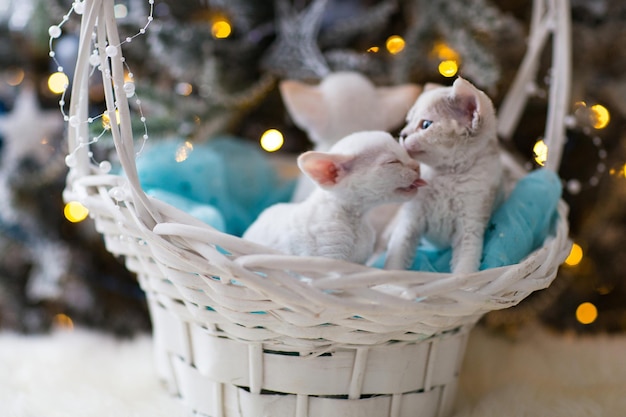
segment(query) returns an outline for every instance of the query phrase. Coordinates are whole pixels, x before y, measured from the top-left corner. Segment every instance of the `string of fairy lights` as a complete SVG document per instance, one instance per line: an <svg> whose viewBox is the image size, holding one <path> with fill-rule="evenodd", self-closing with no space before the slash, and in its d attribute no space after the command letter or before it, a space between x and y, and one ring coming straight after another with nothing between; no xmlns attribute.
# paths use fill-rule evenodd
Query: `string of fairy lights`
<svg viewBox="0 0 626 417"><path fill-rule="evenodd" d="M56 65L56 71L48 77L48 88L54 94L60 94L59 107L64 119L71 127L76 127L83 123L91 124L100 118L102 122L102 132L88 141L80 141L76 149L67 156L65 160L67 167L73 167L76 163L75 153L81 148L89 146L98 142L111 127L111 116L104 112L92 117L88 117L86 121L79 120L77 116L68 116L65 111L65 97L69 87L69 78L56 57L56 53L54 49L54 41L60 38L63 33L63 26L69 21L71 14L82 15L85 10L84 0L78 0L71 4L70 10L63 17L59 24L50 26L48 30L49 38L49 56ZM131 42L137 37L145 34L148 27L153 20L154 0L148 0L149 10L145 25L138 30L134 35L126 37L119 45L98 45L94 38L93 53L89 58L89 62L93 69L104 71L105 76L111 77L109 70L103 70L102 64L102 52L104 51L106 58L116 56L120 47L124 44ZM144 127L143 144L148 140L149 136L145 117L141 105L141 100L136 96L134 80L134 76L126 62L122 60L126 70L124 80L123 91L127 97L136 97L135 103L139 112L140 120ZM77 223L86 219L89 215L89 210L81 203L77 201L69 201L64 208L64 215L69 222ZM127 12L126 5L114 5L114 14L115 18L124 18ZM101 173L108 173L111 169L111 164L108 160L97 163ZM119 125L120 121L117 109L115 117ZM93 154L89 151L89 156L93 162Z"/></svg>
<svg viewBox="0 0 626 417"><path fill-rule="evenodd" d="M572 179L564 181L564 188L571 194L578 194L584 186L596 186L603 174L626 176L626 164L621 167L607 169L605 161L607 155L600 137L597 132L607 127L610 121L610 111L600 103L590 104L580 101L574 104L574 113L568 117L568 127L584 125L583 130L586 135L591 137L591 143L596 147L598 160L595 173L588 180ZM63 26L69 19L72 13L80 15L84 10L84 0L77 0L60 23L49 28L50 57L57 65L56 71L48 77L48 88L52 93L60 95L59 105L66 121L71 124L83 122L72 120L64 113L65 95L69 85L69 79L61 65L56 60L53 42L63 35ZM462 59L459 53L443 41L436 41L431 49L429 58L439 61L437 68L440 75L447 78L455 77L462 67ZM400 35L390 35L382 45L373 45L366 49L364 53L398 55L404 51L406 46L405 40ZM269 127L259 138L259 146L267 152L275 152L281 149L286 140L282 132L274 127ZM233 32L232 23L224 14L215 14L209 21L212 36L216 39L228 39ZM65 216L69 222L81 222L89 216L89 210L79 202L73 201L66 204L64 211ZM591 302L583 302L577 308L575 314L578 321L583 324L593 323L597 319L598 310ZM548 149L542 139L538 139L533 147L534 163L542 167L547 158ZM582 247L574 242L570 255L565 262L565 267L574 268L580 264L584 256ZM148 0L149 12L146 23L135 35L125 38L122 44L131 42L135 37L144 35L152 19L154 0ZM194 87L188 82L178 82L174 90L178 95L187 96L192 94ZM128 68L124 90L128 97L135 95L133 73ZM90 62L95 69L101 64L97 44ZM105 113L85 121L90 123L101 117L105 132L110 121ZM185 142L186 148L181 151L180 162L184 161L189 152L193 152L193 145L189 142ZM120 45L109 45L105 48L105 54L116 54ZM117 6L115 13L117 18L124 16L123 5ZM141 112L140 117L145 128L144 141L148 139L145 116ZM100 137L94 137L89 144L97 142ZM140 110L140 99L135 102ZM71 165L71 156L67 165ZM532 160L528 168L532 168ZM13 82L19 84L19 80Z"/></svg>

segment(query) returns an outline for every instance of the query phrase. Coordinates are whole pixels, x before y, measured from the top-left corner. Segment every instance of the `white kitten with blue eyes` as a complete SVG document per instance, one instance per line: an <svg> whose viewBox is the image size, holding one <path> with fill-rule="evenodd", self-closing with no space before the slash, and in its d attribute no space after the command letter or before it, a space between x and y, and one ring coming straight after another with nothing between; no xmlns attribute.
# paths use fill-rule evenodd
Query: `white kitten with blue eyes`
<svg viewBox="0 0 626 417"><path fill-rule="evenodd" d="M496 130L496 116L491 100L484 93L462 78L458 78L451 87L428 88L423 92L407 115L407 123L401 133L401 142L409 154L421 163L422 175L427 184L414 199L403 205L398 214L389 243L385 269L405 269L411 266L419 240L423 237L437 247L452 247L451 270L456 273L470 273L478 270L482 253L484 231L500 193L502 172Z"/></svg>
<svg viewBox="0 0 626 417"><path fill-rule="evenodd" d="M418 188L424 184L420 177L419 165L389 133L378 131L366 131L352 134L342 139L327 152L308 151L298 157L298 166L317 186L311 195L302 202L277 204L265 210L244 234L243 238L272 248L287 254L310 256L321 256L361 263L365 263L372 254L374 248L375 232L365 217L368 211L379 205L394 202L405 202L414 197Z"/></svg>

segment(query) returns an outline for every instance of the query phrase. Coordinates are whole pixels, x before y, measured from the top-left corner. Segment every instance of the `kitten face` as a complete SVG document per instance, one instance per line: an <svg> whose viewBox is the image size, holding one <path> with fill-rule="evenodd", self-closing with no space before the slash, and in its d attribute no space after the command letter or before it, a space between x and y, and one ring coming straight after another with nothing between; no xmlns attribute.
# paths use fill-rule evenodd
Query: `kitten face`
<svg viewBox="0 0 626 417"><path fill-rule="evenodd" d="M458 78L451 87L445 87L433 88L423 92L407 116L407 123L400 135L402 144L409 154L417 160L430 166L449 165L454 164L458 158L469 158L477 152L488 143L495 140L495 116L491 102L487 96L464 79Z"/></svg>
<svg viewBox="0 0 626 417"><path fill-rule="evenodd" d="M300 156L298 162L301 169L322 188L345 200L362 203L366 207L383 203L407 201L414 196L418 188L426 183L420 177L419 166L389 133L378 131L369 131L352 134L341 140L328 152L308 152Z"/></svg>

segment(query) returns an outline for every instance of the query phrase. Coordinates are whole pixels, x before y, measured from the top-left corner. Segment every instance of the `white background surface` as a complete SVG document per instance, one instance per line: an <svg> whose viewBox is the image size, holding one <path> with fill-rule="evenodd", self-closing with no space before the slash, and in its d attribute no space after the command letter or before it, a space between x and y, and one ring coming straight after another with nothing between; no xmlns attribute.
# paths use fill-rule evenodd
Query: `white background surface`
<svg viewBox="0 0 626 417"><path fill-rule="evenodd" d="M477 327L470 338L461 379L459 399L454 417L601 417L626 417L626 335L584 337L552 333L538 326L528 326L513 340ZM189 415L177 398L170 397L160 385L153 368L151 339L148 335L121 342L107 335L81 329L59 331L43 336L23 336L0 332L0 415L11 417L174 417Z"/></svg>

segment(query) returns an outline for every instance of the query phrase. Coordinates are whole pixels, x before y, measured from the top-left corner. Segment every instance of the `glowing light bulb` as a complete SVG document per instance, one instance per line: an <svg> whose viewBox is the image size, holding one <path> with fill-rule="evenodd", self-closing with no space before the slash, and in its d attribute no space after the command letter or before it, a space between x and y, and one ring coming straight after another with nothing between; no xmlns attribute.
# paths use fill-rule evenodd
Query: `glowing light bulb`
<svg viewBox="0 0 626 417"><path fill-rule="evenodd" d="M566 259L565 264L569 266L575 266L579 264L582 260L583 258L583 251L580 245L573 243L570 253Z"/></svg>
<svg viewBox="0 0 626 417"><path fill-rule="evenodd" d="M278 150L282 147L284 143L284 139L283 135L279 130L275 129L269 129L263 133L260 139L260 144L263 149L268 152L274 152Z"/></svg>
<svg viewBox="0 0 626 417"><path fill-rule="evenodd" d="M217 39L221 39L228 38L230 35L232 30L231 25L228 21L223 18L219 18L212 22L211 31L213 37Z"/></svg>
<svg viewBox="0 0 626 417"><path fill-rule="evenodd" d="M440 74L445 77L452 77L457 74L458 70L458 65L456 61L454 60L444 60L439 64L438 69Z"/></svg>
<svg viewBox="0 0 626 417"><path fill-rule="evenodd" d="M184 162L189 156L193 150L193 145L191 142L187 141L177 148L175 156L175 161L179 163Z"/></svg>
<svg viewBox="0 0 626 417"><path fill-rule="evenodd" d="M599 104L591 106L590 111L591 109L591 119L593 127L597 129L601 129L605 128L608 124L610 120L610 114L607 108Z"/></svg>
<svg viewBox="0 0 626 417"><path fill-rule="evenodd" d="M388 38L386 42L386 49L387 49L389 53L394 54L394 55L400 53L405 47L405 41L402 37L395 35L393 35Z"/></svg>
<svg viewBox="0 0 626 417"><path fill-rule="evenodd" d="M535 156L535 160L540 166L544 166L545 163L547 159L548 152L548 148L544 141L540 140L535 143L533 150Z"/></svg>
<svg viewBox="0 0 626 417"><path fill-rule="evenodd" d="M598 311L595 305L589 302L584 302L577 307L576 312L576 319L582 324L591 324L597 319L598 315Z"/></svg>
<svg viewBox="0 0 626 417"><path fill-rule="evenodd" d="M89 210L79 202L75 201L71 201L66 204L64 208L64 215L66 219L73 223L77 223L85 220L88 216Z"/></svg>
<svg viewBox="0 0 626 417"><path fill-rule="evenodd" d="M61 72L55 72L49 76L48 81L48 87L51 92L55 94L60 94L65 91L69 84L69 79L65 73Z"/></svg>

